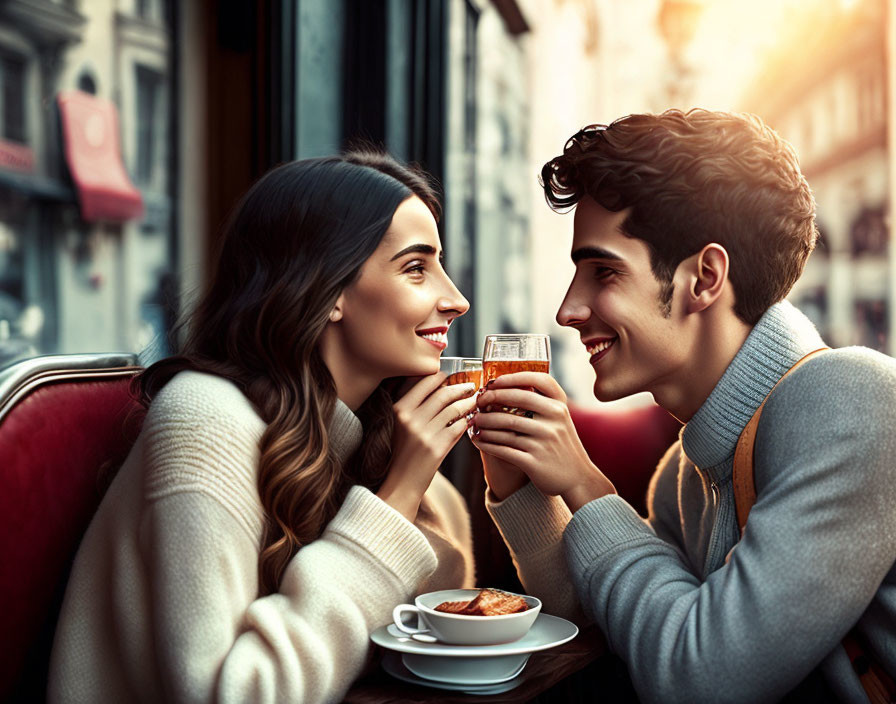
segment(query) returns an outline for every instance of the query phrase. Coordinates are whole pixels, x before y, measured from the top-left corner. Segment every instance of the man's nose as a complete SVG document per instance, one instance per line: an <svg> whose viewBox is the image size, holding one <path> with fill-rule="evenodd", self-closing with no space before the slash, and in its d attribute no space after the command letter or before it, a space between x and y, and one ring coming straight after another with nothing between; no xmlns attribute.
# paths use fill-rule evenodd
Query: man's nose
<svg viewBox="0 0 896 704"><path fill-rule="evenodd" d="M575 296L573 287L571 286L560 306L556 315L556 320L559 325L564 326L575 326L586 322L590 316L590 308Z"/></svg>

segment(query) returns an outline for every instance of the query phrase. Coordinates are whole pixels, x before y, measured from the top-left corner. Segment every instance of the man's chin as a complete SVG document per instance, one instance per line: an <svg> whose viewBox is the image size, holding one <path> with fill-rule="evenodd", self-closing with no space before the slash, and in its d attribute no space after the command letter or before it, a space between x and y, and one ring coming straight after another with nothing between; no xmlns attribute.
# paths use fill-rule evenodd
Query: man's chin
<svg viewBox="0 0 896 704"><path fill-rule="evenodd" d="M607 377L601 378L599 375L595 380L593 387L593 394L598 401L605 402L615 401L640 393L640 389L630 388L622 384L618 384L608 383Z"/></svg>

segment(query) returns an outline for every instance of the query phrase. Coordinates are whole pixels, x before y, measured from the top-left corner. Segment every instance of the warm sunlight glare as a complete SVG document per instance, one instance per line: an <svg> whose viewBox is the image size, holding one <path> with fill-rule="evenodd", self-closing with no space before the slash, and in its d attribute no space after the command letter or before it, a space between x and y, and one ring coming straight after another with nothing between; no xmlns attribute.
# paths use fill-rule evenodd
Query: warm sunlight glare
<svg viewBox="0 0 896 704"><path fill-rule="evenodd" d="M700 66L700 79L694 97L695 104L715 109L739 109L744 85L755 77L769 51L780 43L784 37L799 34L800 25L810 17L844 10L857 4L858 0L750 0L706 0L698 29L689 53L691 60Z"/></svg>

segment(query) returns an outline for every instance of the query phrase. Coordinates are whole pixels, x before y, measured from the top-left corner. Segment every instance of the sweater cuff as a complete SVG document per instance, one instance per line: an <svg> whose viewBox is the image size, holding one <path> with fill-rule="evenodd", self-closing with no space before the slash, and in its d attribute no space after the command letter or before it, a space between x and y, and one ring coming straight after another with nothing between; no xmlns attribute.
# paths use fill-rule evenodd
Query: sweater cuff
<svg viewBox="0 0 896 704"><path fill-rule="evenodd" d="M423 533L397 511L362 486L353 486L348 493L342 507L326 528L324 535L335 534L357 546L387 568L411 591L435 571L438 563L435 553Z"/></svg>
<svg viewBox="0 0 896 704"><path fill-rule="evenodd" d="M555 545L560 541L571 516L570 512L563 500L558 497L545 496L532 483L528 483L502 501L492 501L493 495L490 491L486 491L486 506L504 539L516 555L534 554Z"/></svg>
<svg viewBox="0 0 896 704"><path fill-rule="evenodd" d="M568 558L575 571L579 572L579 567L589 565L602 556L624 544L655 538L653 531L629 504L618 495L612 494L593 500L581 508L574 514L565 531L564 540Z"/></svg>

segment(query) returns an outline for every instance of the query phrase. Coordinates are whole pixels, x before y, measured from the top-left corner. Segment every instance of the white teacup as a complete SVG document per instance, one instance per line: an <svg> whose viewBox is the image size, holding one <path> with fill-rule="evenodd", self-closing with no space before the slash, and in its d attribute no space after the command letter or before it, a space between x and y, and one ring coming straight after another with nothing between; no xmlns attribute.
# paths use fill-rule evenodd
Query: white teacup
<svg viewBox="0 0 896 704"><path fill-rule="evenodd" d="M520 595L529 605L528 610L511 614L492 616L463 615L436 611L435 607L446 601L469 601L479 594L480 589L454 589L427 593L416 597L414 604L399 604L393 611L393 620L397 628L408 635L428 635L444 643L459 645L490 645L512 642L524 636L529 630L541 609L541 601L533 596ZM407 625L402 618L407 612L416 615L423 626L415 628Z"/></svg>

